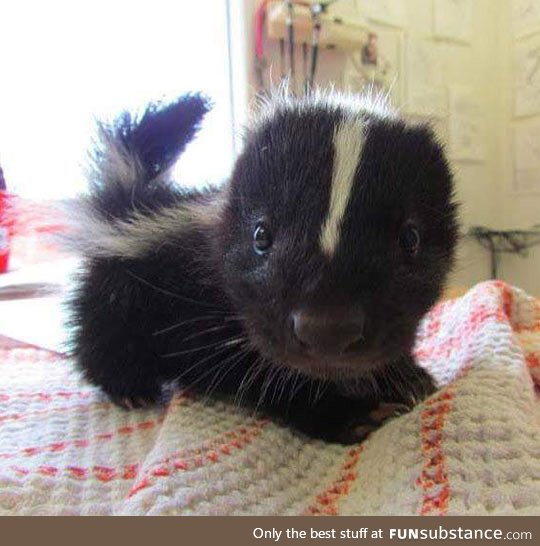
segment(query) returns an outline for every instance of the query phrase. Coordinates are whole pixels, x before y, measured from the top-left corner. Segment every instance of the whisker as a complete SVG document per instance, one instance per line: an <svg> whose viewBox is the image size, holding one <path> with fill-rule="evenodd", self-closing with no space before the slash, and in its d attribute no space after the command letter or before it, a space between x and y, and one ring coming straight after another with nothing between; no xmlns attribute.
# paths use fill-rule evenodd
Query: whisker
<svg viewBox="0 0 540 546"><path fill-rule="evenodd" d="M284 369L282 376L282 382L281 380L282 385L278 398L278 402L282 399L285 389L286 386L288 385L291 378L294 372L290 369L286 370Z"/></svg>
<svg viewBox="0 0 540 546"><path fill-rule="evenodd" d="M279 368L276 366L271 366L269 369L271 373L267 374L264 381L258 401L256 405L255 411L257 411L260 406L264 404L264 400L271 384L275 378L277 373L279 372Z"/></svg>
<svg viewBox="0 0 540 546"><path fill-rule="evenodd" d="M271 404L273 404L276 398L279 385L283 383L284 378L286 378L285 370L282 367L278 367L277 378L274 388L271 400Z"/></svg>
<svg viewBox="0 0 540 546"><path fill-rule="evenodd" d="M309 382L309 386L308 399L309 403L312 404L312 392L314 385L314 381L312 378Z"/></svg>
<svg viewBox="0 0 540 546"><path fill-rule="evenodd" d="M231 357L222 362L220 368L225 368L225 370L225 372L221 374L217 373L215 377L207 388L206 395L209 398L215 392L217 388L227 376L229 374L240 364L243 363L250 352L250 348L245 348L245 349L235 354ZM236 358L233 363L226 367L224 366L233 359Z"/></svg>
<svg viewBox="0 0 540 546"><path fill-rule="evenodd" d="M296 390L296 386L298 382L298 380L300 376L300 371L296 370L295 378L290 392L288 401L290 407L290 403L291 403L293 398L297 391ZM302 383L301 381L300 385L301 387Z"/></svg>
<svg viewBox="0 0 540 546"><path fill-rule="evenodd" d="M386 367L382 379L387 382L390 389L394 389L402 396L405 394L407 387L404 376L397 366L391 366Z"/></svg>
<svg viewBox="0 0 540 546"><path fill-rule="evenodd" d="M230 325L226 324L221 324L223 325L214 326L210 328L197 332L186 337L181 339L180 342L186 342L201 336L215 331L219 331L228 328L230 328Z"/></svg>
<svg viewBox="0 0 540 546"><path fill-rule="evenodd" d="M167 327L156 331L151 335L156 336L169 332L182 326L186 324L203 321L206 320L219 319L222 317L219 315L207 315L203 316L200 316L190 319L179 322Z"/></svg>
<svg viewBox="0 0 540 546"><path fill-rule="evenodd" d="M183 370L181 374L175 377L173 381L177 382L182 380L187 374L199 366L203 364L212 358L221 354L229 349L229 347L224 347L218 351L213 353L198 361L187 369L188 370Z"/></svg>
<svg viewBox="0 0 540 546"><path fill-rule="evenodd" d="M131 271L127 270L127 274L134 278L143 284L163 294L179 300L201 306L210 308L219 311L219 306L211 304L207 302L203 302L178 294L157 286L142 278L138 276Z"/></svg>
<svg viewBox="0 0 540 546"><path fill-rule="evenodd" d="M238 398L240 394L240 401L244 393L245 387L248 382L248 378L252 379L251 378L255 370L257 370L259 366L261 361L260 355L245 372L238 386L237 391L235 395L234 400L235 405L238 405Z"/></svg>
<svg viewBox="0 0 540 546"><path fill-rule="evenodd" d="M259 355L259 358L255 362L248 370L244 376L238 388L237 393L234 400L237 407L240 405L244 395L247 393L248 389L252 386L256 379L265 368L266 363L263 357ZM240 393L240 398L237 397Z"/></svg>
<svg viewBox="0 0 540 546"><path fill-rule="evenodd" d="M246 341L246 337L244 335L224 341L221 341L198 347L194 348L161 355L162 358L170 358L183 355L189 354L207 349L222 347L228 347L236 345L242 343Z"/></svg>
<svg viewBox="0 0 540 546"><path fill-rule="evenodd" d="M374 374L370 374L367 376L369 379L370 385L372 389L373 395L376 398L380 398L381 394L381 392L379 384Z"/></svg>
<svg viewBox="0 0 540 546"><path fill-rule="evenodd" d="M319 381L318 384L317 389L313 403L314 406L322 397L328 388L328 382L324 381Z"/></svg>

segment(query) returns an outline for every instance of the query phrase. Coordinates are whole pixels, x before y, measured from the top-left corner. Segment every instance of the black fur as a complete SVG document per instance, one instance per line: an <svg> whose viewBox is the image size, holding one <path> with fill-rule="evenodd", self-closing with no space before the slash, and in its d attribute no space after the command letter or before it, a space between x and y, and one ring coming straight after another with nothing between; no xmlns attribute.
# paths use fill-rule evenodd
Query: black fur
<svg viewBox="0 0 540 546"><path fill-rule="evenodd" d="M100 252L88 255L72 305L74 323L73 348L78 361L90 381L101 386L116 402L130 406L158 400L164 384L173 382L197 392L223 396L270 413L313 436L349 443L361 439L374 423L372 410L385 401L409 407L434 389L430 376L414 364L411 351L418 322L438 297L452 263L457 236L456 210L452 194L452 177L442 150L427 126L411 126L395 118L383 118L369 111L361 112L366 128L362 153L336 253L330 260L319 249L320 228L328 210L334 153L332 139L336 126L348 115L343 107L320 102L297 104L292 100L248 132L245 147L229 180L222 188L190 192L169 183L162 174L190 139L208 106L199 96L191 96L168 108L150 109L138 125L123 116L117 127L108 127L105 142L117 142L142 164L141 176L130 186L111 179L98 162L88 208L113 227L135 216L157 218L174 210L190 209L181 230L169 232L158 243L134 256ZM291 312L305 308L328 317L366 316L362 342L342 354L307 351L294 335ZM421 247L416 256L407 255L399 245L400 229L412 221L421 233ZM263 256L253 250L253 233L262 218L273 232L273 247Z"/></svg>

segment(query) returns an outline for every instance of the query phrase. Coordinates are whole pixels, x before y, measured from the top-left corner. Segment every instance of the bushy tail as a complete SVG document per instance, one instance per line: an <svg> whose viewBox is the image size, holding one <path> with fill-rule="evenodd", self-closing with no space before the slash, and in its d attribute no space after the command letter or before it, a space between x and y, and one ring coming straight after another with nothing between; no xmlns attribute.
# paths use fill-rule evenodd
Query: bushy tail
<svg viewBox="0 0 540 546"><path fill-rule="evenodd" d="M61 206L61 214L65 221L66 228L58 240L63 247L86 256L124 256L137 254L140 240L148 241L147 232L153 228L140 222L141 218L166 207L176 205L183 195L183 190L170 184L166 174L196 133L204 116L210 109L208 101L199 94L188 94L169 104L150 104L139 118L125 112L110 124L100 123L98 127L98 138L91 156L88 194L75 201L70 201Z"/></svg>
<svg viewBox="0 0 540 546"><path fill-rule="evenodd" d="M125 112L110 124L102 123L98 124L98 137L94 151L91 155L90 184L90 201L95 213L100 213L109 218L123 219L136 208L139 201L141 205L148 206L145 197L150 193L159 201L159 196L150 186L156 186L163 182L164 176L173 165L195 135L204 116L210 109L209 102L199 94L187 94L168 104L150 104L141 116L137 117Z"/></svg>

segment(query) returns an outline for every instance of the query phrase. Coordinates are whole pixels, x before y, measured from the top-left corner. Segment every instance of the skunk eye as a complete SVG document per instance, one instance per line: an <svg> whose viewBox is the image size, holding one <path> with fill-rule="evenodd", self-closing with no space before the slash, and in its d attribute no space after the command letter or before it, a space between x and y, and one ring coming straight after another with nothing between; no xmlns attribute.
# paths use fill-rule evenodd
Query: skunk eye
<svg viewBox="0 0 540 546"><path fill-rule="evenodd" d="M399 243L402 249L409 255L414 256L418 253L420 245L420 235L418 229L414 225L408 224L401 228L399 238Z"/></svg>
<svg viewBox="0 0 540 546"><path fill-rule="evenodd" d="M257 224L253 236L253 243L255 251L259 254L263 254L267 252L270 248L273 242L272 235L269 229L263 222Z"/></svg>

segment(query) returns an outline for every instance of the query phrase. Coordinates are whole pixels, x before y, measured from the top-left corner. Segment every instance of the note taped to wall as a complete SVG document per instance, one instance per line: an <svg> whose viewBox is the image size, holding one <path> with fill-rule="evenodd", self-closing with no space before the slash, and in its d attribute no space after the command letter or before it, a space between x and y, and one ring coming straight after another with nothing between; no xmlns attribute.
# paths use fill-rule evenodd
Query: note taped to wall
<svg viewBox="0 0 540 546"><path fill-rule="evenodd" d="M433 8L434 10L434 33L436 37L467 43L471 42L472 34L472 13L473 3L469 0L435 0Z"/></svg>
<svg viewBox="0 0 540 546"><path fill-rule="evenodd" d="M518 121L514 129L514 191L530 192L531 191L540 192L540 119Z"/></svg>
<svg viewBox="0 0 540 546"><path fill-rule="evenodd" d="M480 161L485 159L486 152L485 147L486 138L485 131L485 119L482 104L471 88L466 87L452 86L449 90L449 145L451 157L457 160L467 160Z"/></svg>
<svg viewBox="0 0 540 546"><path fill-rule="evenodd" d="M427 116L443 116L446 112L446 95L443 83L443 74L437 49L437 44L429 40L410 35L406 39L405 58L406 98L404 108L407 112Z"/></svg>
<svg viewBox="0 0 540 546"><path fill-rule="evenodd" d="M514 66L515 105L514 110L516 116L526 116L540 113L540 35L538 35L516 45L515 49Z"/></svg>
<svg viewBox="0 0 540 546"><path fill-rule="evenodd" d="M336 18L347 24L354 25L365 26L366 24L365 18L361 15L358 9L356 0L340 0L329 4L327 9L325 11L329 18Z"/></svg>
<svg viewBox="0 0 540 546"><path fill-rule="evenodd" d="M375 90L389 95L392 103L399 108L403 102L401 81L399 77L402 73L401 62L401 33L390 29L380 30L376 33L366 33L363 47L358 51L350 53L347 57L343 71L342 82L343 88L349 91L357 92L361 91L367 86L373 86Z"/></svg>
<svg viewBox="0 0 540 546"><path fill-rule="evenodd" d="M512 0L512 23L515 37L522 37L532 33L540 29L540 2L537 0Z"/></svg>

